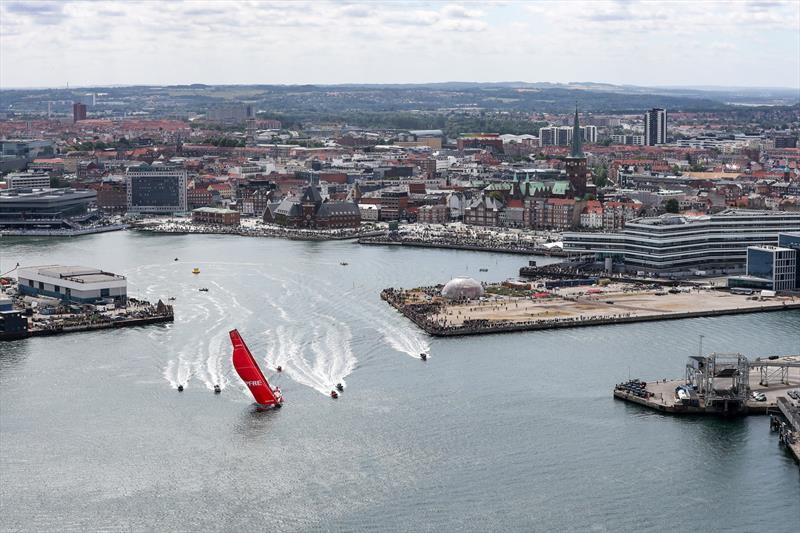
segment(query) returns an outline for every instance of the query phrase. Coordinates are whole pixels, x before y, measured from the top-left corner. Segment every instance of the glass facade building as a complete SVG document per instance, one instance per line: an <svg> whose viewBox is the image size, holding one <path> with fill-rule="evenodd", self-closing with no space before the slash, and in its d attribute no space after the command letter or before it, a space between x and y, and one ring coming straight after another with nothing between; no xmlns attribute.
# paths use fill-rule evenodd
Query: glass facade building
<svg viewBox="0 0 800 533"><path fill-rule="evenodd" d="M187 211L187 171L179 167L153 166L144 166L142 167L131 167L126 171L127 191L127 209L129 213L169 214Z"/></svg>
<svg viewBox="0 0 800 533"><path fill-rule="evenodd" d="M599 259L610 257L625 264L627 270L660 273L683 272L701 270L743 270L746 264L748 246L774 246L778 244L778 234L785 232L800 232L800 213L730 209L714 215L691 217L676 215L664 215L660 217L636 219L628 222L620 233L577 233L569 232L564 234L564 251L571 253L593 253Z"/></svg>

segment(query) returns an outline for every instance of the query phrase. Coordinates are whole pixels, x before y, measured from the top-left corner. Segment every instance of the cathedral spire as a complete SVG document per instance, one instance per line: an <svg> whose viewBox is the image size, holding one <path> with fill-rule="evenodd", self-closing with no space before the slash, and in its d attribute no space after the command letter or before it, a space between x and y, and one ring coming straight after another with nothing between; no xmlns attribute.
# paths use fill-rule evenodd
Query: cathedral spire
<svg viewBox="0 0 800 533"><path fill-rule="evenodd" d="M575 111L573 129L572 142L571 157L576 158L580 158L584 157L582 150L582 145L583 135L579 125L578 111L577 102Z"/></svg>

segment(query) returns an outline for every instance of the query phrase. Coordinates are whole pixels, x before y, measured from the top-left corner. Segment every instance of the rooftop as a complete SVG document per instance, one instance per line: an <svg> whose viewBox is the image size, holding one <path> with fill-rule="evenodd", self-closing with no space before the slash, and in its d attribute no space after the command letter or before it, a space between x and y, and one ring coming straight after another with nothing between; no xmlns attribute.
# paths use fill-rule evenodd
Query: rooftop
<svg viewBox="0 0 800 533"><path fill-rule="evenodd" d="M81 266L45 265L21 268L19 268L18 277L24 277L34 274L45 277L60 279L81 283L95 283L125 280L125 277L101 270L96 268Z"/></svg>

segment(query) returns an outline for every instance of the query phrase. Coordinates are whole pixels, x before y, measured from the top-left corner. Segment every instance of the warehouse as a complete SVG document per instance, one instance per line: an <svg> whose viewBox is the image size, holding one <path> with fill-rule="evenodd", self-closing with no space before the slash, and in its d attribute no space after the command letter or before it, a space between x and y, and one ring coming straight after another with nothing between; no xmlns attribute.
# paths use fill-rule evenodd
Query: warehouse
<svg viewBox="0 0 800 533"><path fill-rule="evenodd" d="M84 304L90 304L113 301L119 304L125 304L127 299L127 281L125 277L90 267L75 266L47 265L31 267L20 268L18 272L18 287L21 294L31 296L47 296L61 299L68 302Z"/></svg>

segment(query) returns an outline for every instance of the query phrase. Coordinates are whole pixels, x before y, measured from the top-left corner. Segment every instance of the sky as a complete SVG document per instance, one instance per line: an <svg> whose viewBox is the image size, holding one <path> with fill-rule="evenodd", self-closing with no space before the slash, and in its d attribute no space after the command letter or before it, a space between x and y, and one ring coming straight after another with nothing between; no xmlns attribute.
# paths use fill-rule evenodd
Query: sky
<svg viewBox="0 0 800 533"><path fill-rule="evenodd" d="M432 1L329 1L183 0L68 1L0 0L0 88L204 83L211 84L252 84L421 83L452 81L600 82L646 86L685 85L800 87L800 0L658 1L617 0L436 2Z"/></svg>

